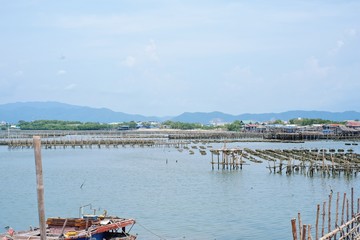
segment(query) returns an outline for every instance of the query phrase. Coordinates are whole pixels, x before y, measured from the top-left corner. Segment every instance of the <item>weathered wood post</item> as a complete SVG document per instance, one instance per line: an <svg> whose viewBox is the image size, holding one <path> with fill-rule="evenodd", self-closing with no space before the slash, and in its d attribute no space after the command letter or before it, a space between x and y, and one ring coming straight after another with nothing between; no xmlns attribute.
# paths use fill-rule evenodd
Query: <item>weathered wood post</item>
<svg viewBox="0 0 360 240"><path fill-rule="evenodd" d="M304 224L302 228L301 240L306 240L307 238L306 237L307 225Z"/></svg>
<svg viewBox="0 0 360 240"><path fill-rule="evenodd" d="M41 148L41 141L40 136L33 136L34 151L35 157L36 173L37 187L38 209L39 218L40 230L40 239L42 240L46 240L46 228L45 217L44 196L44 191L43 176L42 169Z"/></svg>
<svg viewBox="0 0 360 240"><path fill-rule="evenodd" d="M339 204L340 194L341 193L337 192L336 207L336 213L335 218L336 216L335 223L335 228L339 227L338 226L338 220L339 210L338 212ZM336 234L334 237L334 240L338 239L337 238Z"/></svg>
<svg viewBox="0 0 360 240"><path fill-rule="evenodd" d="M212 170L214 170L214 163L213 156L213 152L211 152L212 156L211 165L212 163Z"/></svg>
<svg viewBox="0 0 360 240"><path fill-rule="evenodd" d="M344 193L343 199L342 210L341 225L343 225L345 223L344 218L345 207L346 199L346 193Z"/></svg>
<svg viewBox="0 0 360 240"><path fill-rule="evenodd" d="M296 220L294 217L291 221L292 229L293 240L297 240L297 235L296 224Z"/></svg>
<svg viewBox="0 0 360 240"><path fill-rule="evenodd" d="M350 221L349 220L349 201L347 198L346 203L346 215L347 213L346 222ZM347 226L346 230L347 228L346 233L349 233L349 226Z"/></svg>
<svg viewBox="0 0 360 240"><path fill-rule="evenodd" d="M323 236L325 233L325 217L326 213L325 210L326 206L326 202L323 202L323 207L322 222L322 230L321 235Z"/></svg>
<svg viewBox="0 0 360 240"><path fill-rule="evenodd" d="M328 232L331 232L331 207L332 193L330 193L329 197L328 212Z"/></svg>
<svg viewBox="0 0 360 240"><path fill-rule="evenodd" d="M300 240L302 239L302 233L303 235L302 226L301 215L299 211L298 216L299 224L298 222L299 226L299 236Z"/></svg>
<svg viewBox="0 0 360 240"><path fill-rule="evenodd" d="M355 217L354 216L354 190L352 186L351 191L351 218ZM354 224L353 225L352 223L351 228L353 228Z"/></svg>
<svg viewBox="0 0 360 240"><path fill-rule="evenodd" d="M317 207L316 222L315 226L316 230L316 239L319 239L318 232L318 224L319 220L320 208L320 204L318 204Z"/></svg>
<svg viewBox="0 0 360 240"><path fill-rule="evenodd" d="M308 228L307 233L308 231L307 240L312 240L311 231L311 225L309 225L311 224L307 225Z"/></svg>

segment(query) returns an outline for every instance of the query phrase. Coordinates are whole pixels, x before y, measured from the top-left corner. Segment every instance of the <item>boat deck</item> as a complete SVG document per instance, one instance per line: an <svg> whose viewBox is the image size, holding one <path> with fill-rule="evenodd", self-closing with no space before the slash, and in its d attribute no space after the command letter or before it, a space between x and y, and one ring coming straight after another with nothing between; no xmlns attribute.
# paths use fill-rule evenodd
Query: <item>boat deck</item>
<svg viewBox="0 0 360 240"><path fill-rule="evenodd" d="M120 218L114 217L109 217L95 220L80 218L49 218L47 221L46 235L48 239L52 240L59 239L71 240L72 239L80 240L93 238L98 239L135 239L136 237L128 234L124 231L126 227L135 224L135 220L131 219ZM40 229L33 229L35 230L23 231L15 232L13 236L9 236L8 234L0 234L0 239L27 240L36 239L40 239Z"/></svg>

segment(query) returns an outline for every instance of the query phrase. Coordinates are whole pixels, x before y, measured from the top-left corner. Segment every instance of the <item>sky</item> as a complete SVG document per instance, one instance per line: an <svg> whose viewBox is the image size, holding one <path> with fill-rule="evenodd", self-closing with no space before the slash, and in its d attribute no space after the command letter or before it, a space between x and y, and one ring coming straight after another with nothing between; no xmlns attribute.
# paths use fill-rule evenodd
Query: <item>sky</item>
<svg viewBox="0 0 360 240"><path fill-rule="evenodd" d="M54 101L76 105L110 109L114 111L149 116L172 116L187 112L206 112L219 111L231 114L281 112L291 110L320 110L336 112L351 110L360 111L360 1L342 0L282 0L264 1L258 0L246 1L236 0L93 0L0 0L0 104L35 101Z"/></svg>

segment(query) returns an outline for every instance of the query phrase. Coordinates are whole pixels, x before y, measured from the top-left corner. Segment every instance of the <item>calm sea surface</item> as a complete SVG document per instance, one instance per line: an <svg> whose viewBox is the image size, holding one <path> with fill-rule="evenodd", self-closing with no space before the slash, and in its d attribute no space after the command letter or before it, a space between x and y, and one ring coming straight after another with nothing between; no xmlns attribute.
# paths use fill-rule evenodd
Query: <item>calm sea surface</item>
<svg viewBox="0 0 360 240"><path fill-rule="evenodd" d="M138 239L292 239L290 220L300 212L304 223L315 225L316 205L327 200L330 191L350 194L350 189L354 188L356 198L360 196L360 176L348 178L344 177L324 177L317 175L313 177L297 174L290 176L269 173L266 162L259 164L250 162L241 170L211 170L211 153L203 156L197 152L192 156L185 152L180 152L174 148L120 148L42 149L42 153L45 193L45 205L46 217L78 217L79 207L90 203L101 212L105 209L111 214L136 219L137 223L130 232L138 234ZM33 149L10 150L6 147L0 147L0 207L0 232L4 231L3 227L10 225L17 230L23 230L38 224L35 166ZM254 149L317 148L353 149L359 154L360 146L345 146L344 142L327 142L323 141L298 144L270 143L237 143L227 144L228 147L246 147ZM214 148L220 148L223 144L212 144Z"/></svg>

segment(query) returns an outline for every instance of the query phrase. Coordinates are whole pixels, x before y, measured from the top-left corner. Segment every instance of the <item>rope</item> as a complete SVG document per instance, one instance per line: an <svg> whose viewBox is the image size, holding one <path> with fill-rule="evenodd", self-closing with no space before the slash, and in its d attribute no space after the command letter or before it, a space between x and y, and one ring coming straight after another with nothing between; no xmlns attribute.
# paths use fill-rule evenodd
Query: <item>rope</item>
<svg viewBox="0 0 360 240"><path fill-rule="evenodd" d="M166 240L166 239L155 233L150 230L138 222L135 223L140 226L150 233L159 238L159 239Z"/></svg>

